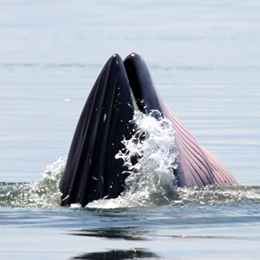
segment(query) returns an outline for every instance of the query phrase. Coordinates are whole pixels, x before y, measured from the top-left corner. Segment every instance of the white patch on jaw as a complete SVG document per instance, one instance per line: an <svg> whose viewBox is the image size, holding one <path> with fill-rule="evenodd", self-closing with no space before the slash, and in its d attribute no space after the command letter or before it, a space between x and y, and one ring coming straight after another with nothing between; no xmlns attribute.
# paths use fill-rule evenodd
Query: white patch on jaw
<svg viewBox="0 0 260 260"><path fill-rule="evenodd" d="M106 120L106 114L104 114L103 121L104 123Z"/></svg>

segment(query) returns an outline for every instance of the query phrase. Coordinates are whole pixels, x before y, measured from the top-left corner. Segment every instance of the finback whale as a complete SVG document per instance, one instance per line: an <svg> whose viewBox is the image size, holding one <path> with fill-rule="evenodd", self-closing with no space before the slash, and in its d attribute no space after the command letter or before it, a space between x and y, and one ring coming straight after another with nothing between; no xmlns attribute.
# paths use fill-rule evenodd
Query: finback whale
<svg viewBox="0 0 260 260"><path fill-rule="evenodd" d="M115 155L123 148L122 139L130 139L137 127L133 121L134 110L137 109L147 115L153 110L158 110L162 116L170 120L175 131L175 141L179 154L178 169L173 169L173 174L177 177L177 186L196 186L200 187L212 184L237 184L236 180L222 163L204 148L200 146L184 125L160 97L155 87L148 69L143 59L137 53L131 53L123 62L119 54L114 54L106 63L96 81L88 97L78 122L71 145L64 173L60 182L61 198L61 205L68 206L73 203L78 203L84 206L91 201L106 198L116 198L124 189L124 183L129 174L122 160L115 159Z"/></svg>

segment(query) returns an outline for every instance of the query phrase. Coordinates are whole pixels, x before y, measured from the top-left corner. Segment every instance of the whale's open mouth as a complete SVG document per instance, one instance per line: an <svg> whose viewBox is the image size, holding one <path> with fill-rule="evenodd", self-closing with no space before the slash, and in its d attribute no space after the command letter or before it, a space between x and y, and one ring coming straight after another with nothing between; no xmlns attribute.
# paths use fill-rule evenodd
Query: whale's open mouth
<svg viewBox="0 0 260 260"><path fill-rule="evenodd" d="M123 148L122 141L125 138L130 139L136 128L135 123L131 121L133 120L134 110L139 110L144 113L148 114L151 110L158 110L162 115L163 113L158 97L156 94L150 74L146 65L142 59L138 54L132 53L123 62L120 56L116 54L111 57L103 68L90 93L78 123L71 146L65 171L60 186L62 193L62 205L67 205L78 202L83 206L91 201L102 198L116 198L124 189L124 181L128 175L123 173L126 169L122 160L116 160L115 155Z"/></svg>
<svg viewBox="0 0 260 260"><path fill-rule="evenodd" d="M136 132L136 126L133 120L134 111L138 110L145 114L149 114L155 110L160 112L153 115L157 119L164 117L170 120L175 131L175 141L179 154L178 167L173 171L178 181L178 186L203 186L211 184L236 184L237 182L224 165L205 149L201 147L180 120L169 108L158 95L147 67L144 61L138 54L132 53L123 62L118 54L113 55L104 66L91 91L81 114L72 142L64 174L60 184L60 189L62 193L62 205L69 205L73 203L79 203L83 206L94 200L105 198L116 198L124 189L125 180L128 176L127 169L122 160L115 159L115 155L123 148L122 140L129 140Z"/></svg>

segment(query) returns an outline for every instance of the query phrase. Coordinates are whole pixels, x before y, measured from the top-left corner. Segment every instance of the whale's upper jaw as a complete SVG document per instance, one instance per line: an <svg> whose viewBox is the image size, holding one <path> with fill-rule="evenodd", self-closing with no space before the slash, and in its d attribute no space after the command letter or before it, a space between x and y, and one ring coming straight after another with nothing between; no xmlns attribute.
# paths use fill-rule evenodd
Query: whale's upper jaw
<svg viewBox="0 0 260 260"><path fill-rule="evenodd" d="M130 86L134 94L135 99L136 99L139 110L147 114L152 110L158 110L163 116L163 111L157 94L153 83L152 78L146 65L144 61L141 56L135 53L131 53L130 55L125 58L124 63L125 68L128 78Z"/></svg>

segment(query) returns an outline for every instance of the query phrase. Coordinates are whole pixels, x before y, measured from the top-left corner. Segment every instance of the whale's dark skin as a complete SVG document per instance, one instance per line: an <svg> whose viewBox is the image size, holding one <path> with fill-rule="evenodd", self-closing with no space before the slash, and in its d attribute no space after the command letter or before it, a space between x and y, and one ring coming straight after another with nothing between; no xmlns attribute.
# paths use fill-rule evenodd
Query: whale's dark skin
<svg viewBox="0 0 260 260"><path fill-rule="evenodd" d="M115 159L115 155L123 148L122 140L130 138L137 128L133 121L134 109L133 98L131 94L131 89L139 110L146 114L153 110L157 110L171 121L176 132L175 140L179 153L179 160L177 169L173 173L177 177L179 186L202 186L210 184L238 184L230 172L212 155L199 145L183 124L167 106L160 97L157 92L145 62L139 55L132 53L123 62L119 55L115 54L109 59L102 70L91 91L81 114L71 145L65 170L60 183L60 189L62 193L61 205L68 206L73 203L79 203L83 206L94 200L105 198L116 198L124 189L124 183L128 174L122 160Z"/></svg>

